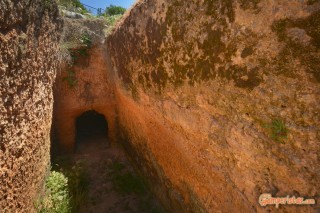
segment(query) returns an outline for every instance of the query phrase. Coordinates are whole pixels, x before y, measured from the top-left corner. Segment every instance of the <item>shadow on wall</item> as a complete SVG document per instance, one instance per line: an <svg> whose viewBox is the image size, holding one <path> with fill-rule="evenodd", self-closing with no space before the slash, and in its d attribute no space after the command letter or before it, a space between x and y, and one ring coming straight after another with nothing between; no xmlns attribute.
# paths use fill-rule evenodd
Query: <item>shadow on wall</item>
<svg viewBox="0 0 320 213"><path fill-rule="evenodd" d="M104 114L101 114L94 110L81 110L80 112L76 112L69 116L65 116L58 118L62 121L59 124L55 119L52 125L51 134L51 153L52 157L59 155L63 153L72 153L77 150L79 145L84 145L91 142L99 141L107 143L112 143L112 134L110 137L110 128L107 120ZM69 143L65 143L66 140Z"/></svg>
<svg viewBox="0 0 320 213"><path fill-rule="evenodd" d="M107 140L108 136L108 125L104 115L101 114L93 110L91 110L85 112L78 117L77 116L75 124L76 126L76 145L80 143L86 143L99 139L103 138L103 139Z"/></svg>

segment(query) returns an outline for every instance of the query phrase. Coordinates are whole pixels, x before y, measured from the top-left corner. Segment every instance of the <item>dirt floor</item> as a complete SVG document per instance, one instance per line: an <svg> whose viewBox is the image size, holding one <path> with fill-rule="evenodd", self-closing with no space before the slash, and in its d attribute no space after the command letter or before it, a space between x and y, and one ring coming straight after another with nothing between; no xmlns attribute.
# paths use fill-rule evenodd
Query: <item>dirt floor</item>
<svg viewBox="0 0 320 213"><path fill-rule="evenodd" d="M68 176L70 189L73 195L73 212L88 213L141 213L146 212L150 213L165 212L162 206L154 197L143 180L134 170L121 147L111 147L106 138L101 136L89 139L78 144L75 154L66 156L61 156L54 158L54 164Z"/></svg>

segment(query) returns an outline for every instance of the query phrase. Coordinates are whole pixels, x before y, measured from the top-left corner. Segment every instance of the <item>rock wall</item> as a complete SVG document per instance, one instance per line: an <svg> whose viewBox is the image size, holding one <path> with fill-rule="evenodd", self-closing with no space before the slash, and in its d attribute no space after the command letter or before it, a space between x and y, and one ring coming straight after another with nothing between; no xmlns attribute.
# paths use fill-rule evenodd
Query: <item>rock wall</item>
<svg viewBox="0 0 320 213"><path fill-rule="evenodd" d="M32 212L34 208L34 202L39 191L42 187L43 181L49 168L50 134L53 100L52 87L57 66L56 52L58 47L60 30L62 25L58 15L58 11L54 1L30 0L13 1L9 0L0 0L0 7L0 129L0 212Z"/></svg>
<svg viewBox="0 0 320 213"><path fill-rule="evenodd" d="M105 49L97 45L87 51L89 52L85 55L77 59L74 66L70 67L63 67L60 72L58 72L56 81L54 87L54 97L55 101L54 106L54 118L53 133L54 143L59 144L58 150L65 152L71 152L75 150L76 128L76 119L83 113L90 110L94 110L104 115L108 123L108 136L111 143L114 143L116 135L115 118L115 107L113 87L113 83L108 71L105 53ZM74 80L74 84L69 81Z"/></svg>
<svg viewBox="0 0 320 213"><path fill-rule="evenodd" d="M253 1L233 0L186 1L178 0L147 0L138 2L109 38L107 43L112 67L112 71L115 75L115 94L121 138L127 150L153 186L154 190L172 212L240 212L260 212L275 211L275 206L261 207L258 202L261 193L270 193L274 196L302 196L315 199L319 204L320 176L319 164L320 118L319 110L320 98L320 39L319 27L320 21L320 2L308 0L257 0ZM307 206L281 206L278 212L316 212L317 205Z"/></svg>

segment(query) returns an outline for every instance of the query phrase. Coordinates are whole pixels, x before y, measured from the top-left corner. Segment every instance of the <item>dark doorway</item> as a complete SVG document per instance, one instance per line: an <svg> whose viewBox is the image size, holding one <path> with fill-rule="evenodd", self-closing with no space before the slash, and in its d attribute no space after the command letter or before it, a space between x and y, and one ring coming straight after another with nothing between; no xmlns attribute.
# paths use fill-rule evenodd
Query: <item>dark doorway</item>
<svg viewBox="0 0 320 213"><path fill-rule="evenodd" d="M80 143L84 143L94 141L98 139L104 138L107 139L108 129L108 125L104 115L100 114L94 110L90 110L85 112L80 116L76 119L76 144Z"/></svg>

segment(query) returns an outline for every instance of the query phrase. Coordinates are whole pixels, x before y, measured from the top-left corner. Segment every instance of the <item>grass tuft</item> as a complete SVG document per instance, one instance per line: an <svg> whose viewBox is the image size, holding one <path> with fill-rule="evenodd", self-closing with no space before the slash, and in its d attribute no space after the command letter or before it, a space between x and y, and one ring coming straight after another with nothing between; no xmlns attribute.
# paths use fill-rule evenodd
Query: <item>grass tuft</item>
<svg viewBox="0 0 320 213"><path fill-rule="evenodd" d="M269 129L270 133L270 137L274 140L280 143L284 143L284 141L287 137L288 133L288 130L283 121L279 119L273 119L270 124L265 125L265 128Z"/></svg>

